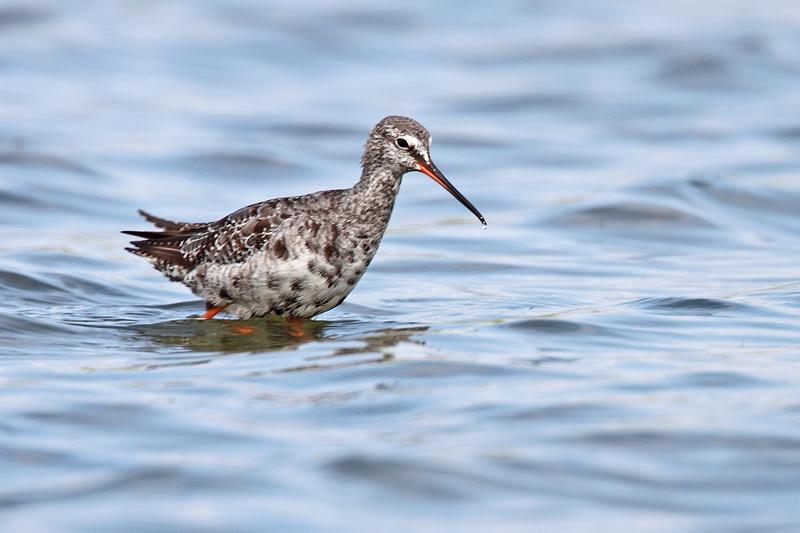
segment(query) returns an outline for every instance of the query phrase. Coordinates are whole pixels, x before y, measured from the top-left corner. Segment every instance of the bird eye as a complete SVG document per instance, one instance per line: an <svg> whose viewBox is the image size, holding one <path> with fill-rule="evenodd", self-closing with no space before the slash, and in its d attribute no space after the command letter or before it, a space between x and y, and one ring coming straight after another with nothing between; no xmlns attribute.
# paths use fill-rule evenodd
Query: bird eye
<svg viewBox="0 0 800 533"><path fill-rule="evenodd" d="M408 149L410 145L406 139L402 137L398 137L395 142L397 146L403 149Z"/></svg>

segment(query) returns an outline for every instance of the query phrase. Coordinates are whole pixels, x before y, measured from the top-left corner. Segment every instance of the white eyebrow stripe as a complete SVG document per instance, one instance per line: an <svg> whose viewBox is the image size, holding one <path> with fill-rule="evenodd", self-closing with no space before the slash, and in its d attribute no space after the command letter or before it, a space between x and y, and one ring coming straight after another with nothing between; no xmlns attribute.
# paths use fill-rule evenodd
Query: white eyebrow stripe
<svg viewBox="0 0 800 533"><path fill-rule="evenodd" d="M419 150L417 146L413 147L413 153L423 159L426 163L431 164L431 160L429 155L427 151L421 150Z"/></svg>
<svg viewBox="0 0 800 533"><path fill-rule="evenodd" d="M417 137L410 135L405 137L413 151L421 157L428 163L431 164L431 159L429 155L427 150L420 148L424 148L423 144Z"/></svg>

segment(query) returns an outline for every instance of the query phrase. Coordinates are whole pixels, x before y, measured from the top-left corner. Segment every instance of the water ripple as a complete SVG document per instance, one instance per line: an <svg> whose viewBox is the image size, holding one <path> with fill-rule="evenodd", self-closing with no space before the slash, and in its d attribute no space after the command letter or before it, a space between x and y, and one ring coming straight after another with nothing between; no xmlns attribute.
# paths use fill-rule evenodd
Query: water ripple
<svg viewBox="0 0 800 533"><path fill-rule="evenodd" d="M410 0L399 7L352 0L274 5L255 2L38 2L0 6L0 298L0 454L2 523L7 531L202 531L407 529L472 531L519 530L585 531L599 526L619 531L798 531L800 359L798 128L800 69L799 12L794 2L700 2L688 17L684 3L552 2L432 3ZM406 176L379 254L345 304L297 328L278 320L195 320L204 303L123 250L122 228L137 227L136 207L193 220L213 218L259 200L351 185L356 176L367 129L387 113L416 116L432 131L436 164L491 221L485 232L447 192L417 173Z"/></svg>

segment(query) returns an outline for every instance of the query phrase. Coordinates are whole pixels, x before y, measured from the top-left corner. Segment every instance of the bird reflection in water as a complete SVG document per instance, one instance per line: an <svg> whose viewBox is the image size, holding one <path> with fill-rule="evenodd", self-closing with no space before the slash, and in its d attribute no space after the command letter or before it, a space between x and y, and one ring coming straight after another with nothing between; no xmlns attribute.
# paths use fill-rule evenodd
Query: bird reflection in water
<svg viewBox="0 0 800 533"><path fill-rule="evenodd" d="M318 356L311 356L305 359L307 363L279 370L282 372L295 372L331 368L337 368L367 364L388 362L394 359L394 354L389 350L402 342L411 342L422 345L424 341L412 339L415 334L421 333L427 330L428 326L416 326L418 327L389 328L372 331L363 336L357 338L364 345L356 347L346 347L337 349L329 354ZM374 354L374 356L367 359L346 359L351 355ZM339 362L345 359L348 362Z"/></svg>
<svg viewBox="0 0 800 533"><path fill-rule="evenodd" d="M191 351L227 354L250 352L265 352L290 350L311 342L358 341L357 345L349 344L323 356L309 355L299 364L274 371L291 372L392 361L394 355L389 350L404 341L422 344L422 340L416 340L412 337L427 330L428 326L370 329L371 324L353 320L332 321L310 320L291 322L276 318L270 319L197 321L189 320L166 322L136 327L137 334L157 344L184 348ZM361 355L370 355L365 360Z"/></svg>
<svg viewBox="0 0 800 533"><path fill-rule="evenodd" d="M156 343L162 345L181 346L192 351L231 353L255 351L270 351L283 349L326 338L325 331L332 322L317 320L305 320L301 322L290 322L280 319L254 319L252 320L226 320L206 321L186 320L165 322L137 327L137 331Z"/></svg>

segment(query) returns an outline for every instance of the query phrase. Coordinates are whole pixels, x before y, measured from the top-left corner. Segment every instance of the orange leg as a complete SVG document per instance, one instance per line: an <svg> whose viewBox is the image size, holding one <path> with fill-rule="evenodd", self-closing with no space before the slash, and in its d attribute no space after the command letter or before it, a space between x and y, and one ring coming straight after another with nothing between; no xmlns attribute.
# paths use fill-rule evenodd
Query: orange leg
<svg viewBox="0 0 800 533"><path fill-rule="evenodd" d="M206 312L199 317L204 320L209 320L213 318L225 309L225 307L220 306L218 307L213 307L209 308Z"/></svg>

